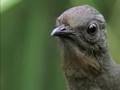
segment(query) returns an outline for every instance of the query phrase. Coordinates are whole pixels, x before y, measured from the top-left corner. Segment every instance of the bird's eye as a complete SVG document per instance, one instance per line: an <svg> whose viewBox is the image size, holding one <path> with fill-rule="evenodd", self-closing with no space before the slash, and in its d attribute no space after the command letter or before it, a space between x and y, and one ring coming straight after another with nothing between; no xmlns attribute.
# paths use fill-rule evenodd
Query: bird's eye
<svg viewBox="0 0 120 90"><path fill-rule="evenodd" d="M97 25L95 24L90 24L87 29L87 33L90 34L95 34L97 30Z"/></svg>

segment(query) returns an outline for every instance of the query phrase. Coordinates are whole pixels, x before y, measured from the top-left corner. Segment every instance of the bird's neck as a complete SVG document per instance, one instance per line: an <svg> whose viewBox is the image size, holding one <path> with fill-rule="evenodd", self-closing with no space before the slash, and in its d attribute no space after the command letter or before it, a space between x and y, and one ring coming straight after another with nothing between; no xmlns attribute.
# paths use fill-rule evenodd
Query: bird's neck
<svg viewBox="0 0 120 90"><path fill-rule="evenodd" d="M81 86L82 84L77 85L79 84L77 83L82 81L80 80L85 81L82 83L85 83L89 81L90 80L88 79L93 80L98 76L103 74L101 73L104 73L105 70L109 70L109 69L114 63L111 58L108 52L106 52L103 54L99 55L95 57L87 55L79 50L79 49L75 47L76 48L64 48L64 52L63 53L64 57L63 66L63 70L66 78L69 84L70 89L71 88L70 90L80 90L78 89L71 89L74 87Z"/></svg>

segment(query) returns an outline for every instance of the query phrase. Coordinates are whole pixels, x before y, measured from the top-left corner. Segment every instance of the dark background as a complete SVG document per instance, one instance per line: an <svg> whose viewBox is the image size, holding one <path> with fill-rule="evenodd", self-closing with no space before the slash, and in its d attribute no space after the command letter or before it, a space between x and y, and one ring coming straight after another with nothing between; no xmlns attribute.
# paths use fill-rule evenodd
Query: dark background
<svg viewBox="0 0 120 90"><path fill-rule="evenodd" d="M50 33L54 27L56 17L60 15L63 11L73 6L88 4L93 6L99 10L105 17L107 24L109 43L110 52L113 57L116 61L118 63L120 63L120 9L120 0L1 0L0 7L0 13L1 17L0 18L0 36L1 41L0 45L1 45L0 74L0 90L65 90L65 83L63 77L62 71L60 67L60 56L59 51L57 47L56 40L50 36Z"/></svg>

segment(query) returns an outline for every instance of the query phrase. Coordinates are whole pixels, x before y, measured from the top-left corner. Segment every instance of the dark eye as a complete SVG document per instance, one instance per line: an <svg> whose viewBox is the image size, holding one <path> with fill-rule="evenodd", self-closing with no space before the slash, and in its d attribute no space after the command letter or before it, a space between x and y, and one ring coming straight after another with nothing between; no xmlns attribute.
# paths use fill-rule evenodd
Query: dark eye
<svg viewBox="0 0 120 90"><path fill-rule="evenodd" d="M95 24L90 24L87 29L87 33L90 34L95 34L97 30L97 25Z"/></svg>

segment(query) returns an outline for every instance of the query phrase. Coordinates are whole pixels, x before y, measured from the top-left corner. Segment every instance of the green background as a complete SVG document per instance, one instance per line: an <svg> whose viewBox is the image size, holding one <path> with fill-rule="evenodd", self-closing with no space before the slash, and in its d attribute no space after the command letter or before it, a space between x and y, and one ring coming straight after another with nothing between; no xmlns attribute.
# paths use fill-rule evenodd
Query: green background
<svg viewBox="0 0 120 90"><path fill-rule="evenodd" d="M109 46L110 52L113 57L116 61L118 63L120 63L120 48L119 50L120 44L120 0L1 0L0 3L0 43L1 49L0 70L0 90L65 90L65 83L63 77L63 75L60 64L60 57L59 50L57 47L56 40L50 36L50 33L54 27L56 17L60 15L64 10L70 8L70 7L79 5L88 4L93 6L96 8L104 15L107 22L108 36Z"/></svg>

